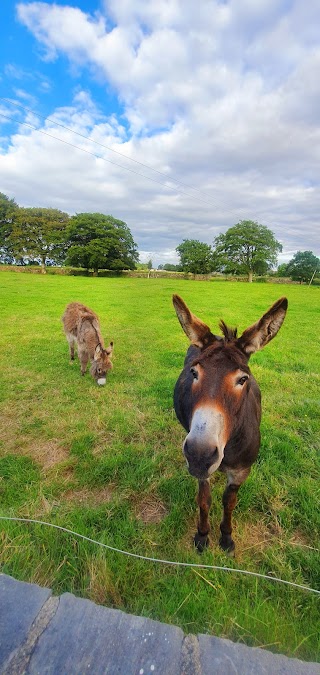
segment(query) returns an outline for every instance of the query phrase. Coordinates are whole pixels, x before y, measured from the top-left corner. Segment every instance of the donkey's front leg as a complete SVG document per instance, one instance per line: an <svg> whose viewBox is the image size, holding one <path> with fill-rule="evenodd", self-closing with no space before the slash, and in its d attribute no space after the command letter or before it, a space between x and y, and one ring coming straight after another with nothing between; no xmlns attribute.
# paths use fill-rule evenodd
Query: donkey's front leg
<svg viewBox="0 0 320 675"><path fill-rule="evenodd" d="M194 541L195 546L199 552L203 552L204 548L208 546L209 539L208 535L210 530L208 515L212 500L209 482L208 480L199 480L199 489L197 498L197 502L200 509L197 534L195 534Z"/></svg>
<svg viewBox="0 0 320 675"><path fill-rule="evenodd" d="M84 375L86 371L89 358L89 354L88 354L87 350L82 348L78 350L78 353L81 365L81 374Z"/></svg>
<svg viewBox="0 0 320 675"><path fill-rule="evenodd" d="M250 472L250 468L226 471L227 475L227 486L223 494L222 500L224 509L222 521L220 525L221 536L219 542L220 547L229 554L233 554L235 548L235 544L232 538L232 514L237 502L237 494L240 486L246 479Z"/></svg>

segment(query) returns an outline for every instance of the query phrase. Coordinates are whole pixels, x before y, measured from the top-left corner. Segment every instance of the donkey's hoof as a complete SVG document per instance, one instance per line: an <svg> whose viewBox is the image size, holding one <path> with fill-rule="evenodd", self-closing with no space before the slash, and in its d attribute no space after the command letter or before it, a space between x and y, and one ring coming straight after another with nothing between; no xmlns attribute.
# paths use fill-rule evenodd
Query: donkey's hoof
<svg viewBox="0 0 320 675"><path fill-rule="evenodd" d="M209 543L209 539L208 535L202 535L198 532L197 532L194 537L194 545L198 552L201 553L208 547Z"/></svg>
<svg viewBox="0 0 320 675"><path fill-rule="evenodd" d="M230 536L225 536L227 537L220 537L219 541L219 545L222 550L230 557L235 557L235 544L233 540Z"/></svg>

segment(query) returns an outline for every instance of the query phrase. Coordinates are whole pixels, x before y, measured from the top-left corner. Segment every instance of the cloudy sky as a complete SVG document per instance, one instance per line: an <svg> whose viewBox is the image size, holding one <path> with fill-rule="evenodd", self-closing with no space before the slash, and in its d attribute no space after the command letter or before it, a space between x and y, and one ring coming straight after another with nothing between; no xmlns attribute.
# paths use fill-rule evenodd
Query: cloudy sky
<svg viewBox="0 0 320 675"><path fill-rule="evenodd" d="M320 256L320 0L199 0L159 0L150 3L145 0L61 0L57 2L2 2L0 8L0 190L22 205L56 207L68 212L99 211L127 221L138 246L142 262L151 256L154 264L176 261L175 247L185 238L195 238L208 243L241 219L253 219L269 227L284 246L280 261L290 259L296 250L311 250Z"/></svg>

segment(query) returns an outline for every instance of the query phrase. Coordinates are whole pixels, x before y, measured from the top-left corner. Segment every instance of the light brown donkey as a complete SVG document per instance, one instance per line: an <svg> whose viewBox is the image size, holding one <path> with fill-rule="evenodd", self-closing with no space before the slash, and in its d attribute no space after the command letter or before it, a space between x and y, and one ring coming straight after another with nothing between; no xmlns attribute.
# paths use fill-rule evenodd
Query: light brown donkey
<svg viewBox="0 0 320 675"><path fill-rule="evenodd" d="M64 329L70 350L70 358L74 361L74 345L77 344L78 355L81 365L81 375L85 374L89 358L91 363L90 371L98 385L105 385L107 372L112 369L112 363L110 359L113 348L113 341L105 350L103 339L101 335L98 316L89 308L78 302L73 302L68 304L62 317Z"/></svg>

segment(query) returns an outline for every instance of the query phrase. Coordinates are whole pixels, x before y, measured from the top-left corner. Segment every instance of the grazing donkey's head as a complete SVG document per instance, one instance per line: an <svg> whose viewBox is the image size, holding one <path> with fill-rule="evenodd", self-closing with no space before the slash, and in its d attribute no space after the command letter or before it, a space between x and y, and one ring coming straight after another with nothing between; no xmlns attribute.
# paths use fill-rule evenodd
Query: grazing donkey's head
<svg viewBox="0 0 320 675"><path fill-rule="evenodd" d="M188 432L183 445L183 450L190 474L201 480L206 480L213 472L219 468L224 459L229 466L250 466L255 459L259 448L260 394L258 386L251 374L248 363L251 354L262 348L275 337L283 322L287 308L287 298L281 298L263 315L259 321L250 327L238 338L236 329L229 329L222 320L220 326L224 337L214 335L208 326L193 314L179 295L173 295L173 302L178 318L184 331L192 344L188 351L184 369L175 387L175 409L179 420Z"/></svg>
<svg viewBox="0 0 320 675"><path fill-rule="evenodd" d="M107 373L112 369L113 365L111 359L113 348L113 342L110 342L109 346L105 350L100 343L95 347L93 360L91 365L90 372L96 381L98 385L105 385Z"/></svg>

